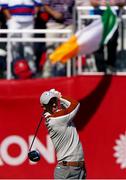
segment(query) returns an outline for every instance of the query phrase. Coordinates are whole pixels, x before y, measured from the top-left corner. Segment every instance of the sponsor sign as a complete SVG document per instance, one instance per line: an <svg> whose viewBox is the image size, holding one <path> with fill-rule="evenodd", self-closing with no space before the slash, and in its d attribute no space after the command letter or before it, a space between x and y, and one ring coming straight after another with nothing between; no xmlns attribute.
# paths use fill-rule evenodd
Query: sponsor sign
<svg viewBox="0 0 126 180"><path fill-rule="evenodd" d="M75 121L83 147L86 161L88 179L126 179L126 109L125 111L126 103L126 77L112 76L77 76L79 77L67 78L56 78L48 80L41 79L16 81L15 80L9 81L1 81L0 84L0 179L49 179L53 178L54 169L57 162L53 145L50 139L45 125L43 121L32 149L38 149L41 155L41 160L37 163L32 162L26 157L32 140L34 136L35 130L42 114L42 110L39 104L39 98L42 92L49 89L54 88L60 91L65 95L70 96L78 100L81 104L80 109Z"/></svg>

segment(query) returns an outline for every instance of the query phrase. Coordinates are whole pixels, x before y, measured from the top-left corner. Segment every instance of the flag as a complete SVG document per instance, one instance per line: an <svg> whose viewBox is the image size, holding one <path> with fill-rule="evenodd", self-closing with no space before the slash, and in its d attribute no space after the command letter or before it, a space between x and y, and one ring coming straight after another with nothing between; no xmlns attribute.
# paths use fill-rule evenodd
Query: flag
<svg viewBox="0 0 126 180"><path fill-rule="evenodd" d="M117 16L110 7L111 6L108 6L103 14L100 19L95 20L89 25L78 31L67 40L68 41L62 44L57 48L54 51L49 57L52 63L60 62L65 63L70 59L78 55L86 55L90 54L99 49L100 46L107 43L111 37L112 37L118 26L118 21Z"/></svg>

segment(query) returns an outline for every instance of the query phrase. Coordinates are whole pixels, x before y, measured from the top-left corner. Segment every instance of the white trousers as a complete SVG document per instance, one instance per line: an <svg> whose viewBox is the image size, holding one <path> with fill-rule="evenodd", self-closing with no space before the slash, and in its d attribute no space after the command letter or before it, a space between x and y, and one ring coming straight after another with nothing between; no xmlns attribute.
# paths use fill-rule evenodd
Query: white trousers
<svg viewBox="0 0 126 180"><path fill-rule="evenodd" d="M21 59L25 59L27 60L31 70L34 73L36 71L35 62L34 62L35 60L33 48L33 43L31 42L21 42L23 43L17 42L12 42L11 45L12 61L15 61ZM14 18L13 19L13 16L11 20L9 20L8 25L8 29L17 29L21 30L25 29L28 30L26 29L30 30L33 29L34 25L34 22L33 21L27 22L16 22ZM22 38L28 38L33 37L33 34L29 33L11 33L9 36L13 38L13 37Z"/></svg>

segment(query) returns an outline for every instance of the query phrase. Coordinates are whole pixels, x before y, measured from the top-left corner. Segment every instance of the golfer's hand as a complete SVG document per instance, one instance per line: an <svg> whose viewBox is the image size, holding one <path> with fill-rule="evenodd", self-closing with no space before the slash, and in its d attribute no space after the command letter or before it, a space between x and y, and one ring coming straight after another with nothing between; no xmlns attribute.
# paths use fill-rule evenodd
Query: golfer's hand
<svg viewBox="0 0 126 180"><path fill-rule="evenodd" d="M54 93L57 98L60 99L62 97L61 92L54 90L56 89L51 89L50 92Z"/></svg>
<svg viewBox="0 0 126 180"><path fill-rule="evenodd" d="M47 112L43 114L45 115L44 116L46 119L50 117L52 115L48 112Z"/></svg>

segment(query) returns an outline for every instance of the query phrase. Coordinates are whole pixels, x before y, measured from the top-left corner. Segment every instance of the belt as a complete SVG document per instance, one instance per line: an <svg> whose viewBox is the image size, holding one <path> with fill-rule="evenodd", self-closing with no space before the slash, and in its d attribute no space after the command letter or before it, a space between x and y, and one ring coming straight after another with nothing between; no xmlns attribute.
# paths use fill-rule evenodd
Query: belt
<svg viewBox="0 0 126 180"><path fill-rule="evenodd" d="M57 164L65 166L71 166L84 168L84 161L75 161L73 162L69 161L71 162L63 161Z"/></svg>

